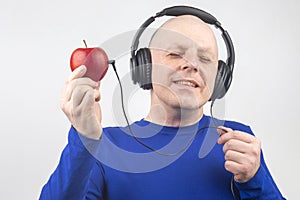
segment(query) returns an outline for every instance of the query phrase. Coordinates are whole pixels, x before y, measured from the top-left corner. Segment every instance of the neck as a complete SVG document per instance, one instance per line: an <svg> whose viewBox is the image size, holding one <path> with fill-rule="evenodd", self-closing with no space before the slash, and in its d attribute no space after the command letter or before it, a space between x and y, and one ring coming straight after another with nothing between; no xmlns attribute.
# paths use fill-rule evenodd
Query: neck
<svg viewBox="0 0 300 200"><path fill-rule="evenodd" d="M165 126L179 127L192 125L196 123L202 118L203 114L203 109L202 107L197 109L189 109L175 108L159 103L161 104L151 104L150 112L149 113L145 119L145 120L158 124Z"/></svg>

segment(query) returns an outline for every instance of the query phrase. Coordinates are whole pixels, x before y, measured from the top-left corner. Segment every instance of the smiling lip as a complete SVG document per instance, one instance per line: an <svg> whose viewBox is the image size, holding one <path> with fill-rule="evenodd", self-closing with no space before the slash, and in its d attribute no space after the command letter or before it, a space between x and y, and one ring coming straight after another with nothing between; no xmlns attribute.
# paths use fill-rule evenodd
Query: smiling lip
<svg viewBox="0 0 300 200"><path fill-rule="evenodd" d="M175 84L187 86L195 88L199 87L199 83L198 85L197 81L193 80L183 79L181 80L177 80L173 81Z"/></svg>

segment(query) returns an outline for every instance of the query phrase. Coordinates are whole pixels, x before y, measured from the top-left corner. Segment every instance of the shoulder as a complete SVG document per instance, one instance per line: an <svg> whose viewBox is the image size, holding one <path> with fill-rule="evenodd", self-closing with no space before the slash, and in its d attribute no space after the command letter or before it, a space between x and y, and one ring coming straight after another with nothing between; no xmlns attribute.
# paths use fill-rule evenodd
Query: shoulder
<svg viewBox="0 0 300 200"><path fill-rule="evenodd" d="M141 128L140 125L141 125L141 121L137 121L130 124L130 128L129 126L108 126L103 128L103 134L111 140L115 141L120 140L128 139L128 138L132 137L132 135L131 131L137 132L136 131L137 128Z"/></svg>
<svg viewBox="0 0 300 200"><path fill-rule="evenodd" d="M227 120L224 125L227 127L232 128L230 129L236 130L243 131L253 135L253 133L250 126L242 123L240 122Z"/></svg>
<svg viewBox="0 0 300 200"><path fill-rule="evenodd" d="M230 128L234 130L237 130L242 131L248 133L252 135L254 135L253 131L251 129L250 125L245 124L241 122L233 120L227 120L229 119L223 120L214 118L216 119L214 119L218 125L224 126ZM213 118L211 117L210 117L211 119Z"/></svg>
<svg viewBox="0 0 300 200"><path fill-rule="evenodd" d="M124 131L128 128L127 127L119 126L107 126L109 127L104 127L103 130L103 134L110 138L115 138L115 137L117 138L121 136L119 135L123 136L123 133L127 131Z"/></svg>

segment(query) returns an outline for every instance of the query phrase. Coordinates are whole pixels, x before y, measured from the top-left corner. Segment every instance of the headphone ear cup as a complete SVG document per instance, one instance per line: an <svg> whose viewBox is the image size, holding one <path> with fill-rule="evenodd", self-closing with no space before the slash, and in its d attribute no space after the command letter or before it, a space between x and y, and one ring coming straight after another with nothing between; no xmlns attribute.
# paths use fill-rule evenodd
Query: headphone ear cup
<svg viewBox="0 0 300 200"><path fill-rule="evenodd" d="M130 61L130 67L131 77L134 84L138 83L139 79L138 81L138 72L139 74L138 69L137 65L138 67L136 56L135 56L131 58Z"/></svg>
<svg viewBox="0 0 300 200"><path fill-rule="evenodd" d="M146 89L152 89L152 79L151 75L152 71L152 64L151 53L149 49L147 48L142 48L138 50L136 56L137 60L137 64L136 68L138 68L138 70L136 70L138 78L138 82L141 88Z"/></svg>
<svg viewBox="0 0 300 200"><path fill-rule="evenodd" d="M220 60L218 62L218 69L215 81L214 89L212 94L210 100L213 101L217 99L220 99L225 96L230 86L232 78L232 73L230 69L224 61Z"/></svg>

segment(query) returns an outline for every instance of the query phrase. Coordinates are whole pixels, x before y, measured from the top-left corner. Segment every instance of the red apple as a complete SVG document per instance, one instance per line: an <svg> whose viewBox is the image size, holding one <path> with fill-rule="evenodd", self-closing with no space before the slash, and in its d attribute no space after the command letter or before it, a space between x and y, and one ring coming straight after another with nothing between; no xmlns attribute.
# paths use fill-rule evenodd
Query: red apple
<svg viewBox="0 0 300 200"><path fill-rule="evenodd" d="M86 66L87 70L86 74L84 76L90 78L95 81L99 81L103 78L106 73L108 69L108 57L104 50L98 47L91 48L87 48L85 41L84 41L86 48L79 48L73 51L73 52L70 59L70 66L72 71L76 69L78 67L82 65Z"/></svg>

